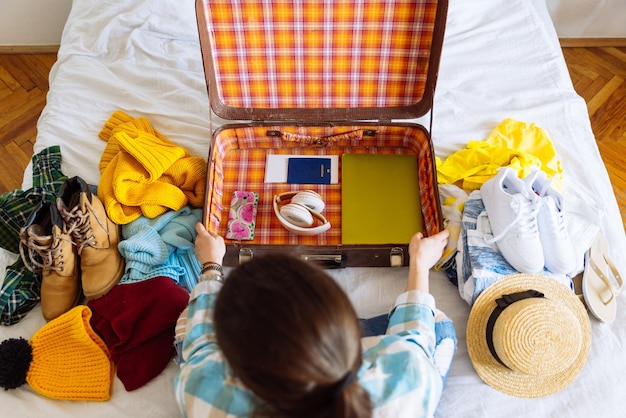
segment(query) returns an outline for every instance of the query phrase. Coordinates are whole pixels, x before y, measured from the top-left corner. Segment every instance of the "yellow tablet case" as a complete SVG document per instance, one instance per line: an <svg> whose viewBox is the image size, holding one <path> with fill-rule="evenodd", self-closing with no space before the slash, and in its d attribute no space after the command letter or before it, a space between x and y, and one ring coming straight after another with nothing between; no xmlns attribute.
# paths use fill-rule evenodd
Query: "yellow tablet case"
<svg viewBox="0 0 626 418"><path fill-rule="evenodd" d="M343 154L342 159L342 244L407 244L413 234L423 230L419 190L417 160L416 155L374 154Z"/></svg>

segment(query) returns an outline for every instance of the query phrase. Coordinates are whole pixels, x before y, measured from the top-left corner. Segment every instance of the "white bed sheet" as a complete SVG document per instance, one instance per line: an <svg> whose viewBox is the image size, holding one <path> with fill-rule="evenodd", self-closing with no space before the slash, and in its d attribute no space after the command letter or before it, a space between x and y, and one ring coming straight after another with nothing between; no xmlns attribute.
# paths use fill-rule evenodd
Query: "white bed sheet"
<svg viewBox="0 0 626 418"><path fill-rule="evenodd" d="M571 210L568 215L581 237L579 247L583 249L594 227L602 230L609 238L612 256L623 269L626 241L618 207L590 126L584 101L574 92L544 0L487 0L476 2L450 0L448 19L434 107L433 138L437 155L443 158L464 147L468 140L484 139L505 117L535 123L550 133L565 173L565 196ZM118 108L134 116L147 116L167 138L204 158L208 153L208 103L198 41L193 0L74 0L56 63L51 72L49 99L39 121L35 153L52 145L61 145L64 174L79 175L92 184L99 182L98 162L105 145L97 136L105 120ZM430 285L439 307L454 320L460 342L437 417L623 417L622 394L626 392L626 355L626 302L621 294L617 318L613 324L602 324L592 318L593 339L590 357L577 379L562 392L543 398L531 400L506 396L483 383L472 368L465 345L465 327L470 308L442 272L433 272ZM111 400L101 403L54 401L40 396L26 385L16 390L0 392L0 402L15 417L179 417L172 388L176 367L173 360L161 376L136 391L126 392L116 377ZM362 317L384 313L404 287L407 269L355 268L331 272L348 292ZM28 338L45 323L38 306L16 326L0 327L0 340L20 336ZM16 256L1 250L0 265L10 264ZM24 188L31 187L31 167L25 171ZM223 122L214 117L214 128Z"/></svg>

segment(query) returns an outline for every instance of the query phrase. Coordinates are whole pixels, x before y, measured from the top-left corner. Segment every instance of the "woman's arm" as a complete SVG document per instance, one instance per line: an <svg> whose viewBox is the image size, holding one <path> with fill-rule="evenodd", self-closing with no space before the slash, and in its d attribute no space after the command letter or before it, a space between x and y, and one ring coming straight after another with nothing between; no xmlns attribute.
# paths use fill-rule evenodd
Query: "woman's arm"
<svg viewBox="0 0 626 418"><path fill-rule="evenodd" d="M209 279L205 281L201 280L191 292L189 304L185 311L186 317L184 328L185 338L183 344L183 356L186 360L195 352L208 344L215 343L215 333L213 323L213 308L217 294L221 288L222 284L219 280L210 280L212 275L208 275ZM225 244L223 238L206 230L199 222L196 226L197 235L195 243L195 251L197 259L201 264L214 263L221 266L225 252ZM215 273L212 269L210 272Z"/></svg>

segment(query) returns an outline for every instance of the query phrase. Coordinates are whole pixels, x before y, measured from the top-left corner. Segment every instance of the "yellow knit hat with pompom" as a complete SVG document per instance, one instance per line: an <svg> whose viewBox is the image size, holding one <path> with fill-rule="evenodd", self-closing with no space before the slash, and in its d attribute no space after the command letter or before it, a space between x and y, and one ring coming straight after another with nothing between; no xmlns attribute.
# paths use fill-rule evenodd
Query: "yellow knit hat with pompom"
<svg viewBox="0 0 626 418"><path fill-rule="evenodd" d="M95 332L89 323L92 313L88 306L79 305L48 323L35 333L30 342L32 349L32 360L26 376L27 383L35 390L41 394L51 398L70 400L105 401L110 399L114 374L114 365L108 349L103 341Z"/></svg>

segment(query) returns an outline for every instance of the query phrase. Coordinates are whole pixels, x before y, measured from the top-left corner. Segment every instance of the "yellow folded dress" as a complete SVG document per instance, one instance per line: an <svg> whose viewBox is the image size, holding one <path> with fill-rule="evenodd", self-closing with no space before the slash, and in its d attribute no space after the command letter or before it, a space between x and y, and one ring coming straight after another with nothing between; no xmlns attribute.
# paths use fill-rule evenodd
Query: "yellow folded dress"
<svg viewBox="0 0 626 418"><path fill-rule="evenodd" d="M457 184L464 190L468 192L479 189L483 183L495 175L499 168L507 166L517 171L520 178L526 177L530 172L532 165L536 166L543 170L552 181L552 185L557 191L562 191L562 179L563 171L552 142L546 130L532 123L527 123L508 118L501 122L489 135L484 141L469 141L465 149L460 150L448 156L445 160L437 159L438 183L443 184Z"/></svg>

